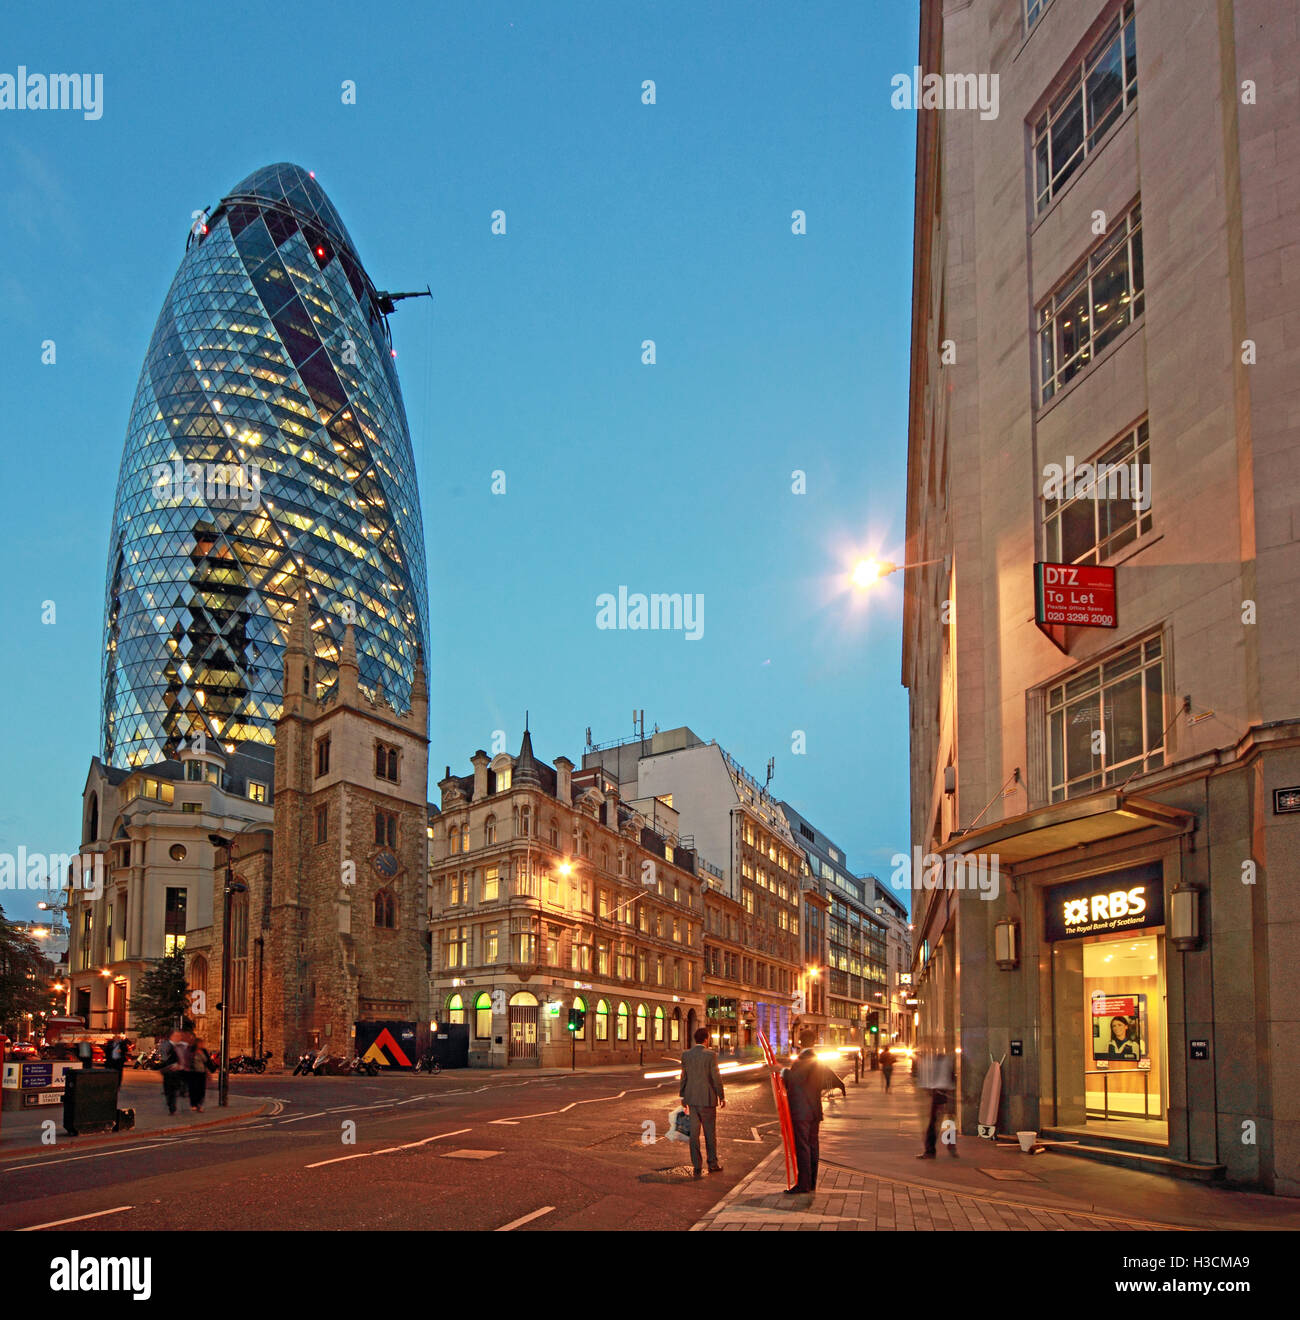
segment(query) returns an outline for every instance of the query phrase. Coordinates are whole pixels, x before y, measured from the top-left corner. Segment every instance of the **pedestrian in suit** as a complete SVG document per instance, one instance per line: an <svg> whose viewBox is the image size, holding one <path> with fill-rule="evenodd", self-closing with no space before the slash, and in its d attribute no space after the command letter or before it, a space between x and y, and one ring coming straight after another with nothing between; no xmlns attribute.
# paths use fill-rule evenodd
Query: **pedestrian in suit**
<svg viewBox="0 0 1300 1320"><path fill-rule="evenodd" d="M701 1028L694 1033L695 1045L683 1054L679 1092L683 1107L690 1119L690 1149L695 1179L702 1177L700 1139L701 1129L704 1133L709 1172L722 1172L722 1167L718 1161L716 1139L716 1110L725 1106L725 1095L716 1053L704 1047L708 1037L707 1029Z"/></svg>
<svg viewBox="0 0 1300 1320"><path fill-rule="evenodd" d="M824 1091L837 1088L846 1096L847 1092L841 1079L818 1061L813 1048L804 1048L794 1065L784 1070L782 1079L786 1089L794 1138L797 1170L797 1182L795 1187L787 1189L787 1194L809 1193L815 1191L819 1164L819 1129L824 1116L822 1097Z"/></svg>

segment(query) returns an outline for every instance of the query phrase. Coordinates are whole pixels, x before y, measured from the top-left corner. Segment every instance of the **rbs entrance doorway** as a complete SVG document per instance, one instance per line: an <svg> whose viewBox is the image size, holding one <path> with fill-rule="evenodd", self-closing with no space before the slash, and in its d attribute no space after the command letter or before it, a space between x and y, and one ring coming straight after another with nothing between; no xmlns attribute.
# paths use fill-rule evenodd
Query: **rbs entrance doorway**
<svg viewBox="0 0 1300 1320"><path fill-rule="evenodd" d="M1168 1145L1168 1069L1163 882L1161 865L1153 864L1045 889L1046 938L1051 942L1050 982L1052 1013L1051 1047L1043 1057L1045 1116L1052 1126Z"/></svg>

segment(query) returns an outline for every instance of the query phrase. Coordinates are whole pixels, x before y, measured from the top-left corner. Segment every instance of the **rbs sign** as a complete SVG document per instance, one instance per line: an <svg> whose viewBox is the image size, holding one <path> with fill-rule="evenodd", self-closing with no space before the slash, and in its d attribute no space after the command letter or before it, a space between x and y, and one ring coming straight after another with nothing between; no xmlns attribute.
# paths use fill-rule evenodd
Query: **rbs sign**
<svg viewBox="0 0 1300 1320"><path fill-rule="evenodd" d="M1044 889L1045 939L1053 941L1164 924L1164 900L1163 867L1156 863Z"/></svg>

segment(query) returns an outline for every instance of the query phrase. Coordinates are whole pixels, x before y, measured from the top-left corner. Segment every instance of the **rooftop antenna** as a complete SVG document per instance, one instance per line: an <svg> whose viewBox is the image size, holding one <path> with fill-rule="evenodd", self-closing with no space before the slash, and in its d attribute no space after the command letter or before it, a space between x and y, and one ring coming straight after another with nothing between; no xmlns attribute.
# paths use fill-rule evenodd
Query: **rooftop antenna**
<svg viewBox="0 0 1300 1320"><path fill-rule="evenodd" d="M767 768L765 786L770 784L775 772L775 757L770 757L767 764Z"/></svg>
<svg viewBox="0 0 1300 1320"><path fill-rule="evenodd" d="M587 748L590 749L594 747L592 736L592 731L591 726L587 726L585 731L586 743Z"/></svg>
<svg viewBox="0 0 1300 1320"><path fill-rule="evenodd" d="M525 732L528 733L529 731L529 712L526 708L525 728Z"/></svg>

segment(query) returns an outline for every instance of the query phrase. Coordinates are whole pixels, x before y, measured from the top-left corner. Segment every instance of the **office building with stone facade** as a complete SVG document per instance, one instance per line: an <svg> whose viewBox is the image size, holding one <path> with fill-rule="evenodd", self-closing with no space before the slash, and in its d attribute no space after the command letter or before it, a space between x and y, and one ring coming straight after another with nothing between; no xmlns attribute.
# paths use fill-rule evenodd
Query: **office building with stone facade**
<svg viewBox="0 0 1300 1320"><path fill-rule="evenodd" d="M706 1001L711 1030L719 1040L733 1022L737 1048L754 1049L763 1033L776 1049L779 1043L797 1039L796 995L813 1000L800 940L802 855L776 800L716 742L706 742L685 726L589 749L583 753L583 769L603 767L614 779L624 797L671 812L680 837L708 861L710 883L740 907L739 934L744 950L735 969ZM716 949L729 969L726 946L720 938Z"/></svg>
<svg viewBox="0 0 1300 1320"><path fill-rule="evenodd" d="M989 1059L1005 1059L1000 1129L1064 1134L1084 1154L1294 1195L1300 1192L1300 1035L1295 1024L1300 943L1300 466L1296 464L1300 387L1300 37L1294 4L1276 0L969 0L922 0L919 65L946 78L997 78L997 115L930 102L918 115L902 678L911 696L914 951L922 1039L960 1051L958 1121L970 1133Z"/></svg>
<svg viewBox="0 0 1300 1320"><path fill-rule="evenodd" d="M597 765L578 772L564 755L549 765L534 756L531 733L526 731L518 754L475 752L469 776L445 775L438 785L442 801L428 815L428 926L433 944L429 982L436 1041L446 1042L449 1062L491 1067L657 1062L679 1053L704 1018L703 969L706 870L677 829L676 814L667 803L626 800L615 777Z"/></svg>

